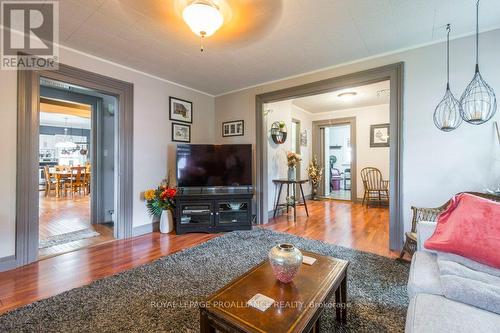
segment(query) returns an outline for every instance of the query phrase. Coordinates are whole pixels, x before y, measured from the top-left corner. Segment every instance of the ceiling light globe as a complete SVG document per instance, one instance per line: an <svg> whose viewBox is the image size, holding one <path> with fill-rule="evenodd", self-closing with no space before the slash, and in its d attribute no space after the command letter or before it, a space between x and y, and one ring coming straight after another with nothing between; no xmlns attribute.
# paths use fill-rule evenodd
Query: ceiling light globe
<svg viewBox="0 0 500 333"><path fill-rule="evenodd" d="M183 19L190 28L196 35L206 37L213 35L222 25L224 20L222 15L218 8L215 5L208 1L195 1L183 10Z"/></svg>
<svg viewBox="0 0 500 333"><path fill-rule="evenodd" d="M350 101L358 94L355 92L345 92L338 94L338 98L339 98L344 101Z"/></svg>

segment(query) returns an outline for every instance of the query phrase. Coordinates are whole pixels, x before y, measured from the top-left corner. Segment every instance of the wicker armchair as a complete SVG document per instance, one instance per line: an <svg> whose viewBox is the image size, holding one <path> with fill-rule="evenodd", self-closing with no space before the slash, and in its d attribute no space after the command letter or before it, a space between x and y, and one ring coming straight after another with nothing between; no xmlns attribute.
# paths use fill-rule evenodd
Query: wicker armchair
<svg viewBox="0 0 500 333"><path fill-rule="evenodd" d="M411 257L416 250L417 244L417 236L416 231L417 223L421 221L429 221L433 222L437 221L439 215L447 208L450 200L441 206L436 208L423 208L411 207L413 214L411 231L405 233L405 242L402 250L400 256L401 259L406 251ZM500 202L500 196L492 194L473 192L461 192L471 194L491 200L498 202Z"/></svg>

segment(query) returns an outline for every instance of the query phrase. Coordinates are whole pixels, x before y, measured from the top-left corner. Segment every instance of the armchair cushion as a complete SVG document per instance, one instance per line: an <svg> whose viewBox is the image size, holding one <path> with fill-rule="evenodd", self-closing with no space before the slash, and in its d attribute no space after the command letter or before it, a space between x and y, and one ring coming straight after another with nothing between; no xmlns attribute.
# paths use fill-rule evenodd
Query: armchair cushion
<svg viewBox="0 0 500 333"><path fill-rule="evenodd" d="M425 248L437 251L453 253L496 268L500 268L500 258L497 247L500 242L500 203L473 195L465 192L454 197L445 211L442 212L438 219L438 223L434 234L428 239L424 243Z"/></svg>

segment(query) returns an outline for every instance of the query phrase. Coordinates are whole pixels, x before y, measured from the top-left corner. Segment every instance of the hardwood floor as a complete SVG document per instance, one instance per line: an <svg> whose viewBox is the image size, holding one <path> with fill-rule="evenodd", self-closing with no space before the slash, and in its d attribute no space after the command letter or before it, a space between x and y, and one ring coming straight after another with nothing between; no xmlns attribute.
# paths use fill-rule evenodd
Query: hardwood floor
<svg viewBox="0 0 500 333"><path fill-rule="evenodd" d="M390 257L396 257L400 254L389 250L389 209L385 207L367 207L360 204L347 201L326 200L322 201L308 201L309 219L303 207L297 207L297 221L293 222L293 214L282 215L270 221L264 228L294 234L303 237L321 240L330 243Z"/></svg>
<svg viewBox="0 0 500 333"><path fill-rule="evenodd" d="M90 225L90 196L82 194L74 194L74 196L63 196L57 199L55 195L49 196L45 196L44 192L40 192L39 197L39 239L46 239L52 236L59 235L84 229L91 229L99 233L99 236L66 243L64 244L53 246L39 250L39 258L41 259L56 255L109 241L114 239L112 227L104 224Z"/></svg>
<svg viewBox="0 0 500 333"><path fill-rule="evenodd" d="M126 240L118 240L49 258L11 271L0 273L0 313L55 295L67 290L85 285L91 282L152 261L161 257L199 244L218 236L213 234L191 234L181 235L153 233ZM302 207L298 208L297 222L293 222L293 216L281 216L273 220L268 224L260 227L324 241L396 258L397 254L388 250L388 208L367 208L357 204L335 201L309 201L310 218L306 217Z"/></svg>

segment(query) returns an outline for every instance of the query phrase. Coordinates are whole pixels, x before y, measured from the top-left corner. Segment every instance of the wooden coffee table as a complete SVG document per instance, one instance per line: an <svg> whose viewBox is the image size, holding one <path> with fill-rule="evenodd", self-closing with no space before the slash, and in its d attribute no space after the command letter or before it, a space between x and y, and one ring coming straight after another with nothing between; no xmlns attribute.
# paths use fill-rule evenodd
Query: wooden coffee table
<svg viewBox="0 0 500 333"><path fill-rule="evenodd" d="M319 332L319 318L323 310L332 311L335 306L336 318L341 323L346 323L347 313L347 299L346 286L348 261L338 259L313 253L303 252L304 255L318 259L313 265L303 264L293 282L289 284L284 284L276 280L273 274L271 266L267 260L252 269L218 291L208 298L204 306L200 307L200 328L202 333L211 332L269 332L275 333L286 332ZM247 303L257 292L275 300L274 304L263 312L253 307L248 306ZM328 302L335 292L335 303L328 307Z"/></svg>

